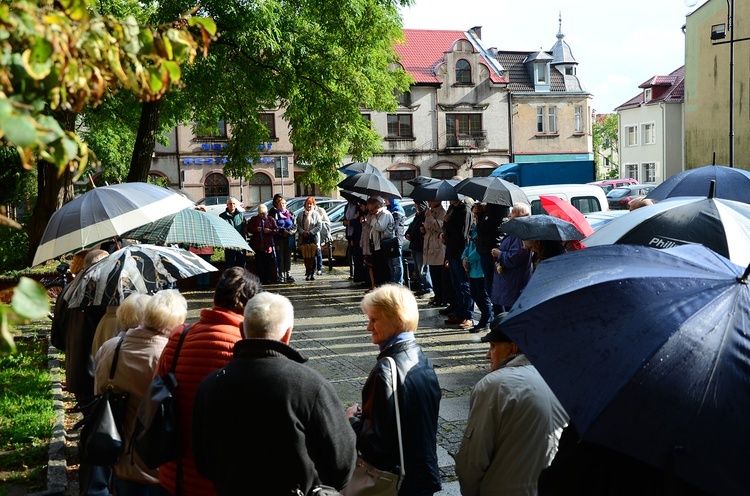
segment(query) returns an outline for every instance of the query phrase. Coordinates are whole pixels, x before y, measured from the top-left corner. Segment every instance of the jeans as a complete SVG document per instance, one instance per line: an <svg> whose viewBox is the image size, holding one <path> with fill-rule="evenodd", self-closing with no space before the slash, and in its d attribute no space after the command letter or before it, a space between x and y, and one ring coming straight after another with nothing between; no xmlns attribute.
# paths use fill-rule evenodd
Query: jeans
<svg viewBox="0 0 750 496"><path fill-rule="evenodd" d="M115 477L114 478L114 486L117 496L169 496L169 494L160 484L148 484L125 480Z"/></svg>
<svg viewBox="0 0 750 496"><path fill-rule="evenodd" d="M472 319L474 303L471 297L471 292L468 277L462 263L461 258L452 258L448 260L449 264L450 282L455 291L455 299L456 303L454 311L457 317L466 320Z"/></svg>
<svg viewBox="0 0 750 496"><path fill-rule="evenodd" d="M236 266L245 267L246 257L244 250L238 250L226 249L225 254L226 268L228 268Z"/></svg>
<svg viewBox="0 0 750 496"><path fill-rule="evenodd" d="M417 285L417 289L424 291L432 291L432 282L429 270L425 270L423 252L419 251L412 251L412 257L415 263L415 281Z"/></svg>
<svg viewBox="0 0 750 496"><path fill-rule="evenodd" d="M398 284L403 285L403 259L399 248L399 257L388 258L388 264L390 268L390 274L392 282Z"/></svg>
<svg viewBox="0 0 750 496"><path fill-rule="evenodd" d="M485 288L485 278L470 278L470 282L471 296L482 314L476 327L482 328L486 327L492 322L492 306L490 298L487 294Z"/></svg>

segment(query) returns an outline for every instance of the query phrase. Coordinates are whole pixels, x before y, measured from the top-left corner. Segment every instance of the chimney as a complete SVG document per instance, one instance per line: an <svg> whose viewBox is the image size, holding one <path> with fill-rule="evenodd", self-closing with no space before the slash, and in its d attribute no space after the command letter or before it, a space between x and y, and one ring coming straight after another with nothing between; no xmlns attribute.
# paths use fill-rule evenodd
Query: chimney
<svg viewBox="0 0 750 496"><path fill-rule="evenodd" d="M470 29L471 33L472 31L478 39L481 40L481 32L482 26L475 26Z"/></svg>
<svg viewBox="0 0 750 496"><path fill-rule="evenodd" d="M498 51L497 47L490 47L489 49L489 53L495 58L499 57L498 56Z"/></svg>

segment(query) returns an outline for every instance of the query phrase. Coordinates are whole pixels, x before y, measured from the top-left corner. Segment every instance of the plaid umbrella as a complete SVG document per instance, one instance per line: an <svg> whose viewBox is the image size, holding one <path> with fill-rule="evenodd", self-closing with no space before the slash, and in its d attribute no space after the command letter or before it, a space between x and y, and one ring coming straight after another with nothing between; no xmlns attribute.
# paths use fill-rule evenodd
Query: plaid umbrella
<svg viewBox="0 0 750 496"><path fill-rule="evenodd" d="M251 250L244 238L227 222L221 218L196 209L185 209L175 214L168 216L123 234L123 238L132 239L151 244L182 244L197 247L217 247L241 250Z"/></svg>
<svg viewBox="0 0 750 496"><path fill-rule="evenodd" d="M150 245L131 245L117 251L88 268L85 272L76 277L75 289L65 295L69 308L100 305L118 305L132 293L153 294L160 290L168 288L179 279L184 279L195 275L218 270L188 250Z"/></svg>

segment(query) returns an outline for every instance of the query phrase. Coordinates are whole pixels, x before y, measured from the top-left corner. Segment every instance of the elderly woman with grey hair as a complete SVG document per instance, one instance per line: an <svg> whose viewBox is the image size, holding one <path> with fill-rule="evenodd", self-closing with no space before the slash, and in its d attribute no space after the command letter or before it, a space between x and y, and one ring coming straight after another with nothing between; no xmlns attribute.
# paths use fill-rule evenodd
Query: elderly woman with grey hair
<svg viewBox="0 0 750 496"><path fill-rule="evenodd" d="M273 217L268 216L268 209L266 205L262 203L258 207L257 215L250 219L248 225L248 233L251 237L251 247L255 253L255 260L256 272L262 283L267 284L271 282L272 274L276 269L275 243L274 238L279 232L276 222Z"/></svg>
<svg viewBox="0 0 750 496"><path fill-rule="evenodd" d="M369 319L367 330L371 335L372 342L379 347L378 361L371 371L362 391L362 410L356 403L345 410L357 437L357 447L364 461L380 470L398 474L403 470L405 474L398 495L420 496L433 494L441 489L437 460L437 423L441 391L432 363L424 354L414 338L420 316L415 296L405 287L394 284L386 284L367 294L362 301L360 306ZM393 385L396 380L403 449L403 468L399 452L399 443ZM396 366L395 372L387 359L392 358Z"/></svg>
<svg viewBox="0 0 750 496"><path fill-rule="evenodd" d="M154 376L159 359L173 328L183 323L187 314L187 301L177 290L163 290L151 297L139 294L129 295L118 310L118 320L121 326L137 325L126 332L105 342L99 350L95 376L95 392L100 395L111 385L116 391L128 393L127 408L123 429L123 441L125 446L130 445L137 408ZM114 492L120 496L141 495L167 495L166 491L159 484L158 469L148 469L134 450L131 456L123 455L114 467ZM108 379L118 344L120 349L113 380Z"/></svg>

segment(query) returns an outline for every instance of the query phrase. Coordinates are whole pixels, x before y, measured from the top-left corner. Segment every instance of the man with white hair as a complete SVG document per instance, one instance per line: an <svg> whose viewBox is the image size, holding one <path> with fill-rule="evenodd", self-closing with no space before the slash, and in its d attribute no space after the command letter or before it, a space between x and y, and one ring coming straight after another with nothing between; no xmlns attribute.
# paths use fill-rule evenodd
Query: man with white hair
<svg viewBox="0 0 750 496"><path fill-rule="evenodd" d="M289 345L293 324L293 307L288 299L278 294L262 292L246 303L242 340L234 345L234 358L228 365L204 378L196 392L192 420L192 450L198 472L212 481L218 495L257 494L305 494L317 486L326 485L341 489L349 480L356 461L355 436L346 418L343 406L333 388L318 372L304 365L306 359Z"/></svg>

